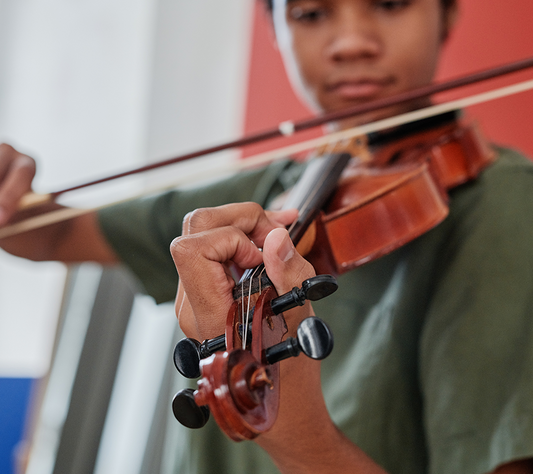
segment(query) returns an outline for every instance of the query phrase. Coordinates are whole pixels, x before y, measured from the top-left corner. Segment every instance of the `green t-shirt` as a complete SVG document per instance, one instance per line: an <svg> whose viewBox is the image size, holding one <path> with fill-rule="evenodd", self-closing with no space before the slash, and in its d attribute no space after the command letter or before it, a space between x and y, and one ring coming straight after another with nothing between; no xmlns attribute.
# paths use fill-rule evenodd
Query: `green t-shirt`
<svg viewBox="0 0 533 474"><path fill-rule="evenodd" d="M335 335L335 349L323 363L323 390L333 420L344 433L390 473L482 474L514 459L533 457L533 164L511 150L499 149L499 159L475 180L451 191L450 214L440 225L399 250L339 277L340 288L335 294L314 304L317 315L326 320ZM190 209L252 199L263 204L294 182L302 166L284 162L197 190L178 191L101 211L100 220L105 235L123 261L138 275L148 293L160 301L174 299L177 279L168 244L180 233L182 219ZM190 432L177 451L174 473L263 474L278 472L265 453L252 442L232 443L210 422L203 429Z"/></svg>

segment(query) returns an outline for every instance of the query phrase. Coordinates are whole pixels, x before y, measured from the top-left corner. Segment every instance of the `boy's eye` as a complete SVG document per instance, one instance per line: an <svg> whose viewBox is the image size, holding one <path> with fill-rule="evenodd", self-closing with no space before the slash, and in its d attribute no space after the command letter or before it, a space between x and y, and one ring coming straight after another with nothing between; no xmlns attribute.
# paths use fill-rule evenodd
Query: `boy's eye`
<svg viewBox="0 0 533 474"><path fill-rule="evenodd" d="M410 4L412 0L380 0L375 2L375 6L380 9L388 11L393 11L400 10L406 7Z"/></svg>
<svg viewBox="0 0 533 474"><path fill-rule="evenodd" d="M290 8L288 14L289 18L296 21L307 23L313 23L325 18L327 13L325 8L316 6L295 6Z"/></svg>

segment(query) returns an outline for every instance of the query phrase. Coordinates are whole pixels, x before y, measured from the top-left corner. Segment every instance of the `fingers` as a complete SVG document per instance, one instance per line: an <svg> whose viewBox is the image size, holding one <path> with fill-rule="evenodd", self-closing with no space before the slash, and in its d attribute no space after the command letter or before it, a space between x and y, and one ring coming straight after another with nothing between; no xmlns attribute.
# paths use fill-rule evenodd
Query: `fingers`
<svg viewBox="0 0 533 474"><path fill-rule="evenodd" d="M219 335L224 332L225 321L229 309L233 303L232 292L234 281L230 274L229 265L231 261L242 267L252 267L262 262L261 252L242 231L234 227L228 226L180 237L171 242L171 251L180 279L180 288L176 302L176 311L180 324L186 335L201 340Z"/></svg>
<svg viewBox="0 0 533 474"><path fill-rule="evenodd" d="M0 144L0 225L5 224L17 210L18 204L23 195L31 190L31 183L35 175L36 166L33 159L16 151L14 148L6 144Z"/></svg>
<svg viewBox="0 0 533 474"><path fill-rule="evenodd" d="M300 287L303 281L316 275L315 271L312 265L297 252L289 236L288 232L284 229L274 229L268 235L265 240L263 251L263 259L265 266L266 272L274 285L278 294L281 295L290 291L296 286ZM298 307L284 313L290 334L294 334L299 323L305 318L314 314L309 301L302 307Z"/></svg>
<svg viewBox="0 0 533 474"><path fill-rule="evenodd" d="M313 266L297 252L286 230L279 228L271 231L268 235L265 240L263 251L263 259L267 273L280 295L289 291L295 286L300 286L303 281L316 275Z"/></svg>
<svg viewBox="0 0 533 474"><path fill-rule="evenodd" d="M270 211L265 211L260 205L250 202L225 205L215 208L208 208L198 209L186 215L183 224L182 235L189 235L227 226L232 226L239 229L243 232L260 247L263 245L264 239L271 230L278 227L284 227L292 223L297 216L297 211L294 209L274 212Z"/></svg>
<svg viewBox="0 0 533 474"><path fill-rule="evenodd" d="M199 333L193 311L180 279L175 304L175 312L181 328L185 335L199 339Z"/></svg>
<svg viewBox="0 0 533 474"><path fill-rule="evenodd" d="M181 327L187 335L201 340L217 336L224 331L225 322L229 309L233 303L232 292L234 284L230 269L232 263L242 268L252 268L264 261L262 254L258 248L263 246L266 238L273 229L282 229L293 221L297 216L297 210L291 210L280 212L266 212L256 203L240 203L213 208L200 209L188 214L184 220L182 236L174 240L171 246L171 253L180 277L180 285L176 300L176 312Z"/></svg>

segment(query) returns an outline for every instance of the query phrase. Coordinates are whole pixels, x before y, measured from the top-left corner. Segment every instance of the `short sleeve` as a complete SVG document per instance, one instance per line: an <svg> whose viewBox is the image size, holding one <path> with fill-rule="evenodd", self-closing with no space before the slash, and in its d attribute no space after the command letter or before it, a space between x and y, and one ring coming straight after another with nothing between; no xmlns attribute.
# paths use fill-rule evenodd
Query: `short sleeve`
<svg viewBox="0 0 533 474"><path fill-rule="evenodd" d="M98 216L100 227L106 239L124 264L130 268L140 281L145 291L159 303L174 300L177 284L177 274L169 250L172 240L180 235L183 218L189 211L202 207L211 207L234 202L255 201L265 206L272 198L291 184L281 175L297 176L298 165L285 160L264 168L245 172L208 185L192 189L171 191L157 196L127 202L99 211Z"/></svg>
<svg viewBox="0 0 533 474"><path fill-rule="evenodd" d="M533 167L524 159L520 159L510 152L505 152L497 163L483 173L479 181L459 188L453 194L447 239L440 255L437 276L420 343L420 377L424 403L424 418L430 463L429 472L433 474L488 473L500 465L517 459L533 457Z"/></svg>

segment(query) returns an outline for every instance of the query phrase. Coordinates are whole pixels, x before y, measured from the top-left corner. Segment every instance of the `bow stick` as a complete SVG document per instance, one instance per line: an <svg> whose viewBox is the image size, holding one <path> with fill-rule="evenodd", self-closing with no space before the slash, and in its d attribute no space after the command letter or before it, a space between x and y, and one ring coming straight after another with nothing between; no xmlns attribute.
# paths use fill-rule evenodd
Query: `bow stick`
<svg viewBox="0 0 533 474"><path fill-rule="evenodd" d="M339 111L332 112L297 122L282 122L277 128L244 137L240 139L140 167L43 195L29 194L23 197L21 208L33 207L53 201L62 194L109 181L155 169L232 148L241 147L269 139L290 135L294 133L375 110L409 102L436 94L516 72L533 67L533 57L450 80L442 83L425 86L390 97L376 100ZM483 93L417 110L306 141L254 156L235 164L229 169L227 164L222 168L211 169L211 174L215 176L222 171L236 171L251 167L330 143L376 132L449 111L463 108L533 89L533 80L529 80ZM38 215L4 227L0 231L0 239L68 219L124 201L119 201L95 208L87 209L65 208ZM129 200L164 189L149 190L126 200ZM206 173L202 172L198 178L207 178ZM187 176L187 182L191 182L191 176ZM182 183L177 182L172 187Z"/></svg>

